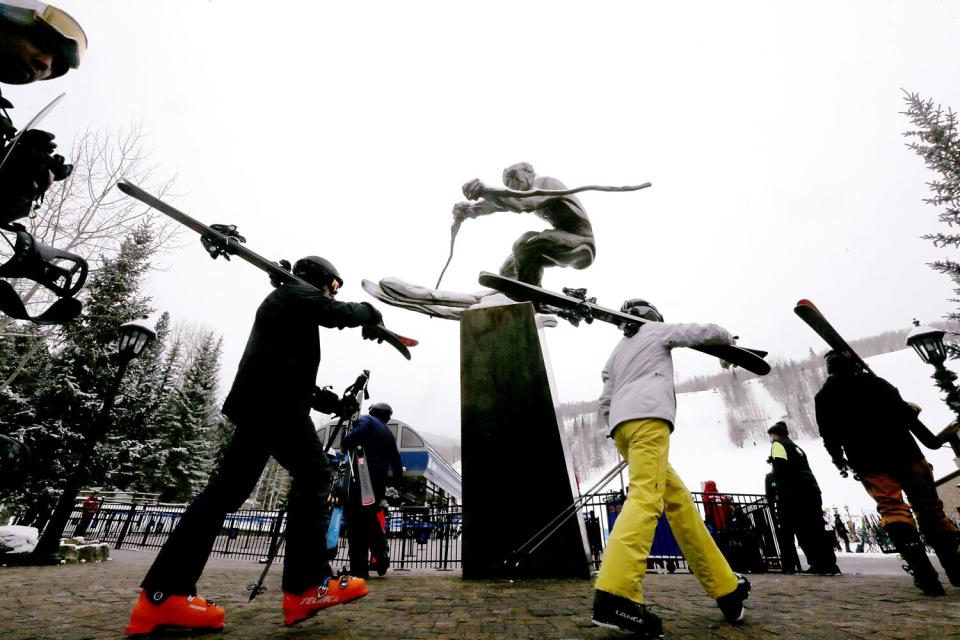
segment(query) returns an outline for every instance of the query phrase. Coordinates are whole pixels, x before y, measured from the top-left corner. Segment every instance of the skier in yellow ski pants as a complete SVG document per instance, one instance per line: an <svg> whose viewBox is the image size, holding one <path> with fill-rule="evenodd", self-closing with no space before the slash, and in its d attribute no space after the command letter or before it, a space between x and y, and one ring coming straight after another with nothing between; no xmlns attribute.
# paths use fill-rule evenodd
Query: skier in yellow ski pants
<svg viewBox="0 0 960 640"><path fill-rule="evenodd" d="M642 583L658 520L664 514L688 564L710 597L715 599L727 622L741 622L745 614L743 603L749 594L750 585L746 578L733 572L704 524L689 492L669 463L669 441L676 414L672 349L706 344L732 344L731 333L715 324L666 324L658 310L645 300L626 300L620 311L650 320L641 327L624 327L624 337L613 351L603 370L604 387L599 402L603 426L628 464L630 482L625 504L617 519L606 548L596 584L592 622L599 626L628 630L642 638L660 638L662 633L662 621L645 604Z"/></svg>

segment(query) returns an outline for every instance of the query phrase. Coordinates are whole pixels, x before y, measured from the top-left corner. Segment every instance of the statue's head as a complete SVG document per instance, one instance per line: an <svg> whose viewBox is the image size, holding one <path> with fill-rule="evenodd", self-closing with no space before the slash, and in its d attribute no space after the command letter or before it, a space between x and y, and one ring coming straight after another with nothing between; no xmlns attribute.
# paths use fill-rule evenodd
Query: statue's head
<svg viewBox="0 0 960 640"><path fill-rule="evenodd" d="M530 190L533 186L536 175L531 164L524 162L520 162L506 168L503 172L502 178L504 185L511 189L518 190Z"/></svg>

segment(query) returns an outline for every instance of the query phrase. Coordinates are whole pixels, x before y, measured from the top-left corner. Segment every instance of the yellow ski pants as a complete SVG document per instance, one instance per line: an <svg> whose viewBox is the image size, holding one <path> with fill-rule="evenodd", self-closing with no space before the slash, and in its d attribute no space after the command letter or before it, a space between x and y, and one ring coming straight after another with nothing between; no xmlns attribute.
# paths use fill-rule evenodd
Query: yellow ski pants
<svg viewBox="0 0 960 640"><path fill-rule="evenodd" d="M640 603L644 602L642 583L658 520L662 512L666 515L672 531L690 568L710 597L716 599L733 591L737 586L737 579L703 522L690 493L668 462L670 429L665 421L653 419L625 421L614 430L613 437L619 452L628 461L629 489L624 506L615 523L606 547L595 588Z"/></svg>

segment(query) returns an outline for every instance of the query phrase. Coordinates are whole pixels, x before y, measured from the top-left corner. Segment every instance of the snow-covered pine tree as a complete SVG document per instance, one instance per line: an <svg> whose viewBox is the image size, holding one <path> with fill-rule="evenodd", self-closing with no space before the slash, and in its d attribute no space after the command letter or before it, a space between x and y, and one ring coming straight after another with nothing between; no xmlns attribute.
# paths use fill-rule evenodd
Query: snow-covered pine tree
<svg viewBox="0 0 960 640"><path fill-rule="evenodd" d="M907 109L904 113L915 128L903 134L911 141L906 145L924 159L926 166L937 176L927 183L932 195L923 201L941 209L937 219L953 228L960 224L960 138L958 134L956 113L949 107L945 108L929 99L925 100L915 93L904 92ZM955 285L954 292L960 297L960 262L946 258L929 264L933 269L949 276ZM960 234L938 232L924 235L938 247L960 248ZM960 357L960 347L956 343L946 345L951 357ZM947 315L952 320L960 320L960 311Z"/></svg>

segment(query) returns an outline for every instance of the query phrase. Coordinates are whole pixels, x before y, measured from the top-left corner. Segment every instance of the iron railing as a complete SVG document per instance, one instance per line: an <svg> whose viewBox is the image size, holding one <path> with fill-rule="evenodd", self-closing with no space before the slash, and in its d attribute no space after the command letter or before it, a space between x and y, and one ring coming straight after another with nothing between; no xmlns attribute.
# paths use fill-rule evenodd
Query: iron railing
<svg viewBox="0 0 960 640"><path fill-rule="evenodd" d="M721 549L735 570L746 571L780 570L780 553L773 514L763 495L693 493L694 502ZM462 505L451 504L447 506L423 506L390 508L386 520L386 531L389 544L392 570L402 571L416 569L450 570L461 568ZM119 549L157 549L162 546L185 510L185 505L129 503L104 501L87 528L85 537L108 543ZM282 510L243 510L226 516L212 551L214 555L264 561L286 525L286 513ZM623 505L624 495L619 491L588 495L580 507L580 517L584 518L593 564L598 567L613 524ZM665 518L661 518L648 560L648 570L671 572L688 567ZM67 538L74 535L82 517L82 503L78 500L64 534ZM348 551L346 536L342 534L334 564L347 563ZM284 546L281 541L277 557L284 555Z"/></svg>

